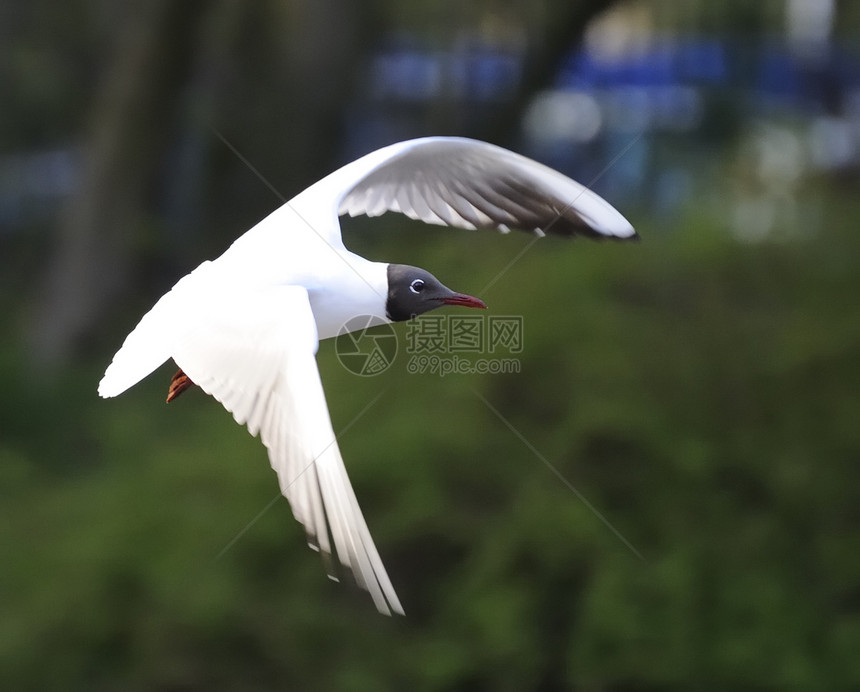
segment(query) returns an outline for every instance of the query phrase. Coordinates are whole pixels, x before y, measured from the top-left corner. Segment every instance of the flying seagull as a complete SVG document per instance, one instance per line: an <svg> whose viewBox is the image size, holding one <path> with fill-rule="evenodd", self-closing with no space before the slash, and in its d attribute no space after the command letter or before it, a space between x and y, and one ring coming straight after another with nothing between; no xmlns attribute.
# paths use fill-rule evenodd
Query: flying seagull
<svg viewBox="0 0 860 692"><path fill-rule="evenodd" d="M428 271L412 266L368 260L349 251L343 244L339 220L342 215L375 217L391 210L428 223L470 229L487 228L595 238L634 239L638 236L628 221L606 201L572 179L526 157L484 142L462 138L428 137L394 144L368 154L318 181L251 228L215 260L205 262L179 281L141 319L110 363L97 389L102 397L116 397L172 357L180 369L170 384L168 402L194 383L217 400L254 436L259 434L296 519L305 527L311 547L337 559L371 595L380 613L404 612L368 530L338 448L315 359L319 340L334 337L355 316L371 316L373 325L402 321L445 305L486 308L480 299L450 290Z"/></svg>

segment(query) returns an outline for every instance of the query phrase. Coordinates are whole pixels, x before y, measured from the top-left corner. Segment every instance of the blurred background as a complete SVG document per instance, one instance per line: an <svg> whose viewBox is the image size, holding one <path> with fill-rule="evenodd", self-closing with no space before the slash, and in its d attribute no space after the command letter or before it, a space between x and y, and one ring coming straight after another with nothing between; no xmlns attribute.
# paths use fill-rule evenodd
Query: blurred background
<svg viewBox="0 0 860 692"><path fill-rule="evenodd" d="M0 681L5 689L621 690L738 683L834 690L860 684L860 312L860 194L860 4L849 0L618 0L369 1L331 0L132 2L5 0L0 9L0 345ZM527 249L530 237L423 227L397 215L345 221L347 246L373 259L419 264L458 290L479 294L496 314L524 317L519 375L408 375L402 359L379 377L357 377L340 366L329 341L318 357L336 431L374 404L341 438L342 451L373 535L406 610L407 618L380 617L365 592L328 579L278 490L262 446L199 390L166 407L169 364L117 400L99 400L95 385L128 330L171 284L326 172L385 143L428 134L459 134L496 142L545 162L593 187L631 220L644 240L634 245L546 239ZM589 502L588 506L547 468L549 463ZM593 506L644 560L601 521Z"/></svg>

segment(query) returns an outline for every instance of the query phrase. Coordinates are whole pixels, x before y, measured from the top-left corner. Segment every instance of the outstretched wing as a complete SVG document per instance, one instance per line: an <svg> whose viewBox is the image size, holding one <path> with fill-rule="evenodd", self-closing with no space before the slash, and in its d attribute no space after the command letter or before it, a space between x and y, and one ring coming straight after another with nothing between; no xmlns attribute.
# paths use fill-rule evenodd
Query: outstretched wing
<svg viewBox="0 0 860 692"><path fill-rule="evenodd" d="M331 423L315 359L318 344L315 324L306 289L296 286L277 286L218 296L186 315L181 334L176 340L172 357L191 380L224 405L253 435L260 435L278 477L281 490L290 503L296 519L305 526L312 546L329 555L335 552L341 563L352 571L358 584L370 592L379 611L404 613L369 532L348 477Z"/></svg>
<svg viewBox="0 0 860 692"><path fill-rule="evenodd" d="M512 229L569 236L583 235L593 238L633 239L637 237L632 225L610 204L584 186L545 165L497 146L465 138L431 137L398 143L371 153L329 175L295 198L290 204L301 209L324 209L334 204L338 214L377 216L392 210L428 223L469 229L492 228L505 232Z"/></svg>

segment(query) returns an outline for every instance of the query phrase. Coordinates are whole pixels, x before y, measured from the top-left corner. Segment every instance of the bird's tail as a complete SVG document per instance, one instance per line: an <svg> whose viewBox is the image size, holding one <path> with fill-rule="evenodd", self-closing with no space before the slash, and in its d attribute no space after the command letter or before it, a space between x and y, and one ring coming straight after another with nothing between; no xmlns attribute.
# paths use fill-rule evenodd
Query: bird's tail
<svg viewBox="0 0 860 692"><path fill-rule="evenodd" d="M108 367L98 387L98 393L103 397L117 396L144 378L171 357L175 341L183 327L185 310L191 304L189 300L195 293L201 275L210 262L205 262L193 272L182 279L147 312L128 336Z"/></svg>

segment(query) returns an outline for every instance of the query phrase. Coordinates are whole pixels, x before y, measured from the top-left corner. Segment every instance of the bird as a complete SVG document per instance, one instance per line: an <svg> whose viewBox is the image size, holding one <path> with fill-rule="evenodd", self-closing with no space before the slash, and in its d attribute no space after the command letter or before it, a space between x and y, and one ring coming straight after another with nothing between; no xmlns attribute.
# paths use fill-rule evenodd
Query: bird
<svg viewBox="0 0 860 692"><path fill-rule="evenodd" d="M443 306L486 309L483 300L450 289L428 271L414 266L368 260L346 249L341 235L340 217L396 212L425 223L467 229L521 230L535 234L622 240L639 239L632 225L609 203L583 185L549 167L504 148L482 141L460 137L430 136L387 145L337 169L282 205L238 238L217 259L205 261L179 281L141 318L114 356L98 386L100 397L116 397L172 358L179 369L169 385L168 402L194 384L221 403L254 436L259 435L296 520L304 526L310 546L322 554L333 579L337 561L370 596L381 614L405 613L369 531L349 479L332 426L316 360L318 341L334 337L356 316L368 316L360 326L406 321Z"/></svg>

